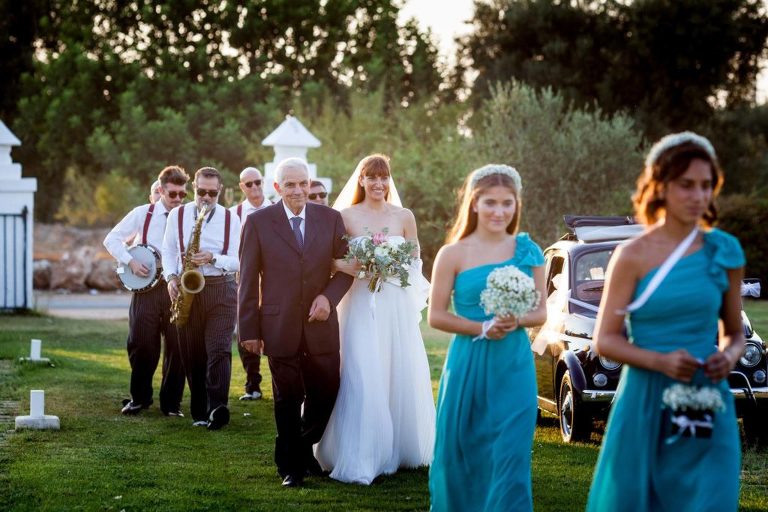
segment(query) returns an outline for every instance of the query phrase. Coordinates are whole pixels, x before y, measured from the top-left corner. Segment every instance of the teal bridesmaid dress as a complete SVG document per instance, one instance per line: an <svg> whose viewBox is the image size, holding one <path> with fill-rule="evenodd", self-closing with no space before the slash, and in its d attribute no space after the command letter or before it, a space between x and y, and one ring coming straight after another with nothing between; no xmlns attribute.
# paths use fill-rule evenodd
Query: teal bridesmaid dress
<svg viewBox="0 0 768 512"><path fill-rule="evenodd" d="M432 511L532 511L531 476L531 453L537 413L537 392L534 363L528 337L524 328L518 328L500 340L472 340L472 336L456 335L451 341L440 383L437 407L437 431L434 457L429 480ZM478 321L489 319L480 305L480 294L485 287L488 274L497 267L512 265L531 276L533 267L544 264L542 251L524 232L516 236L516 249L512 258L504 262L467 269L456 276L453 297L455 311L459 316Z"/></svg>
<svg viewBox="0 0 768 512"><path fill-rule="evenodd" d="M608 421L588 500L587 510L593 512L623 511L724 512L737 510L739 497L740 443L733 399L726 380L714 384L699 371L694 377L693 384L717 386L727 407L716 414L711 438L675 437L667 430L668 415L662 406L662 395L665 389L676 381L658 372L625 366ZM680 259L646 303L629 316L631 342L640 347L665 353L684 348L695 357L705 359L717 350L718 320L723 294L729 287L727 271L745 265L744 254L736 238L720 230L714 229L704 234L703 248ZM641 279L635 291L635 298L642 292L658 269L654 269Z"/></svg>

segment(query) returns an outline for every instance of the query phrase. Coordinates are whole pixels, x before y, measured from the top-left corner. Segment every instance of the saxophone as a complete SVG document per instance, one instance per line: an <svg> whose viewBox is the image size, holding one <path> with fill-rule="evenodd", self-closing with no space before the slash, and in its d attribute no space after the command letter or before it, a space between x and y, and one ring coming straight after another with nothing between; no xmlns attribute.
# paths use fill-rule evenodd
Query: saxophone
<svg viewBox="0 0 768 512"><path fill-rule="evenodd" d="M170 321L180 327L186 325L194 298L205 287L205 280L203 275L192 261L191 256L199 251L200 238L203 222L209 210L208 205L204 205L200 211L194 225L183 261L183 267L180 279L179 293L171 305L171 314Z"/></svg>

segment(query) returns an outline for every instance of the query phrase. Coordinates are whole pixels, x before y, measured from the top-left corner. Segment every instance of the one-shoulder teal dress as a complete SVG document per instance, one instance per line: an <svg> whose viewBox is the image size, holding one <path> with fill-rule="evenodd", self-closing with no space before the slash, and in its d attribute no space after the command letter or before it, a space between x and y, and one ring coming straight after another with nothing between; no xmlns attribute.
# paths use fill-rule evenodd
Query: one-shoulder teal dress
<svg viewBox="0 0 768 512"><path fill-rule="evenodd" d="M740 442L733 400L726 379L716 384L726 405L725 411L716 413L711 438L672 436L665 423L669 421L662 404L662 395L665 389L676 381L658 372L625 366L608 421L588 500L587 510L592 512L623 511L720 512L735 511L738 505L740 461ZM704 234L703 248L680 259L646 303L629 316L630 341L640 347L665 353L684 348L697 358L705 359L717 350L718 322L723 294L729 287L727 270L742 267L745 263L744 254L736 238L720 230L714 229ZM640 280L635 291L635 299L644 290L658 269L654 269ZM699 370L692 381L699 385L715 385Z"/></svg>
<svg viewBox="0 0 768 512"><path fill-rule="evenodd" d="M457 335L451 340L440 383L437 407L437 431L434 457L429 480L432 511L519 511L532 510L531 478L531 453L537 413L537 391L534 365L529 341L525 329L519 328L500 340L472 340L471 336ZM453 301L456 315L481 322L490 318L480 305L480 294L485 287L488 274L497 267L512 265L531 276L533 267L542 265L544 261L541 249L524 232L516 236L516 249L512 258L504 262L467 269L455 277Z"/></svg>

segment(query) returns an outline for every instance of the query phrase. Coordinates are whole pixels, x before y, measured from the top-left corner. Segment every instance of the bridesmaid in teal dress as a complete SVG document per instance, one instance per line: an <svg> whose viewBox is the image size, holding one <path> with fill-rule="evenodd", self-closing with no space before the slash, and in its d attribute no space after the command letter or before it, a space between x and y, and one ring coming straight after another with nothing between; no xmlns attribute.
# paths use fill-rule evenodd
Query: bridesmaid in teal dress
<svg viewBox="0 0 768 512"><path fill-rule="evenodd" d="M516 169L501 165L489 165L474 171L466 182L462 205L448 244L441 249L434 264L428 322L432 327L455 334L448 351L438 393L435 451L429 479L432 511L532 511L531 476L531 453L537 413L537 393L534 364L525 327L541 325L545 321L546 311L542 300L537 309L519 318L508 317L491 320L480 305L480 296L490 272L499 267L513 265L533 278L538 290L544 296L543 254L526 233L517 233L521 208L521 181ZM452 294L455 313L450 310Z"/></svg>
<svg viewBox="0 0 768 512"><path fill-rule="evenodd" d="M616 250L607 274L607 284L596 325L596 349L600 355L626 363L608 422L586 509L595 512L623 510L631 511L720 512L737 510L739 493L740 444L734 404L726 378L743 351L744 341L740 312L740 286L745 260L739 242L732 236L710 226L717 219L713 201L723 182L714 149L707 139L689 132L665 136L650 151L634 197L636 217L648 227L644 234ZM699 386L710 386L718 390L726 407L715 413L711 438L672 435L670 412L663 404L662 394L671 384L683 382ZM637 300L649 286L665 260L688 234L694 239L691 245L646 300ZM629 341L623 333L625 309L629 311Z"/></svg>

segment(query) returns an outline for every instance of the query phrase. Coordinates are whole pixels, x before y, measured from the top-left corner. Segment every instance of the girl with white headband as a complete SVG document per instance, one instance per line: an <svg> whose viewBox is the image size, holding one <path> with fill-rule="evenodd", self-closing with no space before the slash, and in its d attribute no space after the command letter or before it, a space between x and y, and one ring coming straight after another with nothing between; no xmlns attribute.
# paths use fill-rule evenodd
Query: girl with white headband
<svg viewBox="0 0 768 512"><path fill-rule="evenodd" d="M706 138L688 131L664 137L651 148L633 199L637 220L648 227L642 235L617 248L610 264L596 325L595 348L600 355L625 364L621 379L610 414L587 505L587 511L735 511L739 503L740 442L734 404L726 378L743 351L740 288L745 258L737 238L712 227L718 216L714 203L723 181L714 148ZM688 413L674 394L680 390L703 404L705 395L713 408L700 414ZM629 328L625 330L625 315L628 311Z"/></svg>
<svg viewBox="0 0 768 512"><path fill-rule="evenodd" d="M447 353L438 395L435 452L429 480L432 511L532 511L531 474L531 453L537 413L537 394L534 364L525 328L544 324L546 311L543 299L533 311L519 317L494 318L485 312L480 299L490 273L496 269L511 266L532 277L541 297L545 297L544 260L540 247L525 233L518 233L522 207L520 174L507 165L488 165L475 171L468 177L456 222L445 246L439 251L434 265L428 317L432 327L455 334Z"/></svg>

